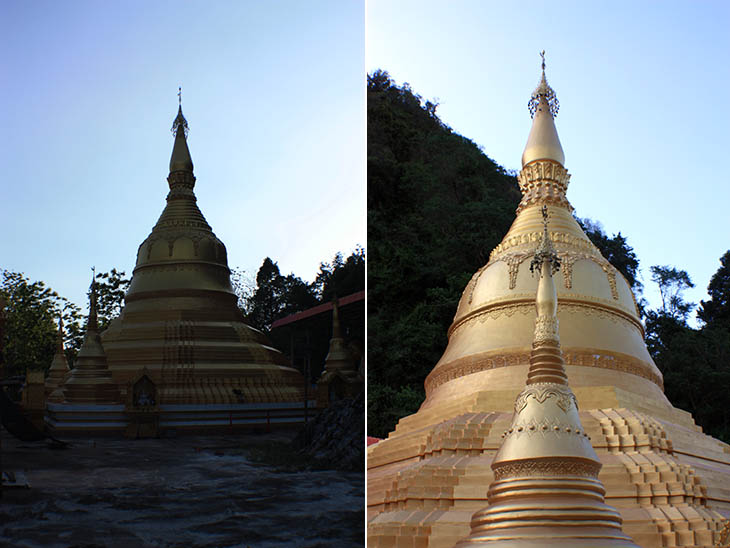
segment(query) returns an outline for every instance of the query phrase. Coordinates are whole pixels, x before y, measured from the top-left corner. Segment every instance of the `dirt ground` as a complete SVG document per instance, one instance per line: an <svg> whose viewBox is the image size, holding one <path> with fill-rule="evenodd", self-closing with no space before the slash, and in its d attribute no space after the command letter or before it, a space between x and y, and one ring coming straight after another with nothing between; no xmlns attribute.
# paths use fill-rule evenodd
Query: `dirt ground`
<svg viewBox="0 0 730 548"><path fill-rule="evenodd" d="M68 449L52 450L44 442L30 443L17 441L2 431L2 469L24 471L31 489L5 489L0 500L0 546L23 547L272 547L364 547L364 473L301 469L300 459L286 445L294 432L282 432L259 435L184 436L168 439L133 440L113 439L76 439Z"/></svg>

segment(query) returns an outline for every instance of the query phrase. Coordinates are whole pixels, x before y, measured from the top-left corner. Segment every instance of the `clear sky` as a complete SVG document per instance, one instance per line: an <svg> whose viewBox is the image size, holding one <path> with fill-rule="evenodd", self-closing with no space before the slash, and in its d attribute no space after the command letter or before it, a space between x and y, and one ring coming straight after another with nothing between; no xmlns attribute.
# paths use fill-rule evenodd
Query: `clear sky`
<svg viewBox="0 0 730 548"><path fill-rule="evenodd" d="M23 272L33 280L41 280L77 304L84 305L92 264L101 272L115 267L131 274L139 244L146 238L163 209L168 188L166 180L173 141L170 129L178 107L178 86L182 86L182 108L190 126L188 143L195 166L197 203L218 237L227 245L229 266L242 268L253 277L266 255L277 261L281 270L312 281L322 261L330 261L338 250L348 255L358 244L365 245L365 16L363 0L187 1L6 1L0 7L0 267Z"/></svg>
<svg viewBox="0 0 730 548"><path fill-rule="evenodd" d="M730 3L724 1L550 2L368 0L366 20L366 65L369 73L378 68L388 71L398 83L408 82L425 99L439 98L438 116L457 132L475 141L491 158L508 169L518 169L531 122L526 104L540 77L540 50L546 50L548 83L555 89L561 106L555 123L566 155L566 167L572 175L568 196L578 215L600 221L608 235L621 231L640 259L646 296L655 307L659 302L658 291L650 279L650 265L670 265L687 271L697 287L685 294L694 303L706 298L706 287L723 254L730 248L730 170L723 164L730 148L728 93L730 86Z"/></svg>

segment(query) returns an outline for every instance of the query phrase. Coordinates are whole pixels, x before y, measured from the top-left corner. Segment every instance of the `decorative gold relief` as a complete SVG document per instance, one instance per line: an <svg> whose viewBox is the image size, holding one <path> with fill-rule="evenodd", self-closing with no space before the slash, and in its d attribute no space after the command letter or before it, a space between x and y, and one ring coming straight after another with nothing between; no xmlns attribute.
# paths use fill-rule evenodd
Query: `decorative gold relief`
<svg viewBox="0 0 730 548"><path fill-rule="evenodd" d="M572 391L561 386L551 383L537 383L528 386L525 390L522 391L516 400L514 408L516 414L521 413L527 405L529 398L534 398L538 403L542 404L550 397L554 397L559 408L567 413L572 404L577 410L577 401Z"/></svg>
<svg viewBox="0 0 730 548"><path fill-rule="evenodd" d="M440 367L431 372L425 382L425 389L427 396L434 390L446 382L471 374L503 367L529 364L530 351L523 352L501 353L465 357ZM654 372L649 364L628 355L609 352L604 350L582 349L563 349L566 365L592 367L629 373L651 381L663 390L663 378Z"/></svg>
<svg viewBox="0 0 730 548"><path fill-rule="evenodd" d="M535 460L512 462L506 462L494 468L494 472L495 480L501 480L510 477L549 477L558 474L568 474L583 477L595 477L599 472L601 467L600 464L588 461L568 461L564 459L554 458L544 458L540 460Z"/></svg>
<svg viewBox="0 0 730 548"><path fill-rule="evenodd" d="M595 299L589 299L585 296L576 294L565 294L563 299L558 305L558 311L568 313L582 313L596 316L629 326L639 332L643 339L644 333L643 326L633 314L620 308L616 308L610 301ZM480 323L496 319L502 316L511 317L516 313L527 315L534 312L534 306L520 294L514 294L514 300L507 301L503 298L492 301L483 305L458 319L450 327L448 333L449 338L459 330L476 321Z"/></svg>
<svg viewBox="0 0 730 548"><path fill-rule="evenodd" d="M551 241L556 245L573 247L583 251L591 255L596 255L600 256L600 252L588 238L569 233L553 231L549 233ZM530 244L532 248L540 241L542 234L540 231L534 231L521 234L506 238L498 245L494 249L490 255L490 262L497 259L501 254L514 247Z"/></svg>
<svg viewBox="0 0 730 548"><path fill-rule="evenodd" d="M566 197L566 193L570 178L566 169L558 163L550 160L538 160L530 163L523 168L518 175L518 181L523 197L516 211L518 214L527 207L540 204L548 204L565 208L572 212L573 208Z"/></svg>
<svg viewBox="0 0 730 548"><path fill-rule="evenodd" d="M558 322L557 318L542 316L537 318L535 323L534 340L535 343L540 342L553 341L558 340Z"/></svg>

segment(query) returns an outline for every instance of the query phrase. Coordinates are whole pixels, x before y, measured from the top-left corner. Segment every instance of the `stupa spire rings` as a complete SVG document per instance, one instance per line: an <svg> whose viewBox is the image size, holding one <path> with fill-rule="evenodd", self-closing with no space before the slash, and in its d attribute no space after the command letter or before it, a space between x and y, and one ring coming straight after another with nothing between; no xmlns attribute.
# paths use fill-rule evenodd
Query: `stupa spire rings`
<svg viewBox="0 0 730 548"><path fill-rule="evenodd" d="M542 60L541 66L542 68L541 80L535 90L534 90L528 103L528 108L533 119L541 101L543 100L547 103L549 111L553 118L556 117L560 107L555 91L548 85L545 73L545 52L544 50L540 53Z"/></svg>

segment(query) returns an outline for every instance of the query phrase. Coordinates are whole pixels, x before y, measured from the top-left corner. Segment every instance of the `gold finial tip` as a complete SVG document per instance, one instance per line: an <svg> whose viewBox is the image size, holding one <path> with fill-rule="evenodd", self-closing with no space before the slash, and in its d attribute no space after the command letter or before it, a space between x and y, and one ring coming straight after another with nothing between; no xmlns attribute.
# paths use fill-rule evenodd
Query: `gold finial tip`
<svg viewBox="0 0 730 548"><path fill-rule="evenodd" d="M528 103L528 109L530 112L531 117L534 117L538 109L541 99L545 99L549 111L553 118L555 118L559 109L559 102L554 90L548 85L545 74L545 52L544 50L540 52L542 60L542 72L539 84L535 90L534 90Z"/></svg>

